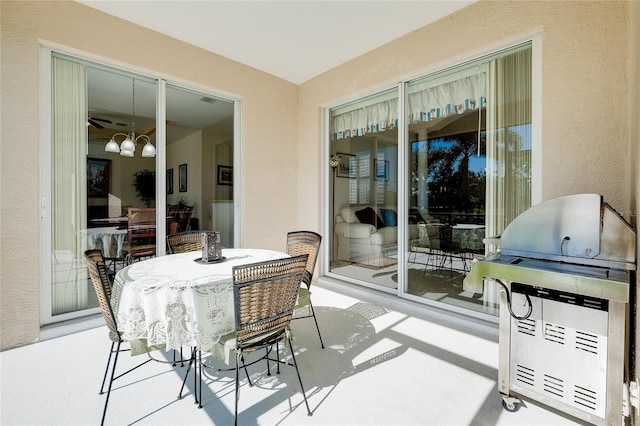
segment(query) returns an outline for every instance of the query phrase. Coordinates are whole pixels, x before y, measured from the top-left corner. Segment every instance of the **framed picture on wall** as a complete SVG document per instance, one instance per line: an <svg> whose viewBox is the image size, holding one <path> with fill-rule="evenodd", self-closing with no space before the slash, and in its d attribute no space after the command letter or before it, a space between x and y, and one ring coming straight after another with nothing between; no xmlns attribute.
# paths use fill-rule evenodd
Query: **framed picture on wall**
<svg viewBox="0 0 640 426"><path fill-rule="evenodd" d="M91 197L108 197L110 186L110 168L111 160L105 159L101 159L87 158L87 195Z"/></svg>
<svg viewBox="0 0 640 426"><path fill-rule="evenodd" d="M187 163L179 165L179 192L187 192Z"/></svg>
<svg viewBox="0 0 640 426"><path fill-rule="evenodd" d="M173 184L173 168L171 168L167 170L166 179L166 186L167 194L172 194L174 193Z"/></svg>
<svg viewBox="0 0 640 426"><path fill-rule="evenodd" d="M233 185L233 166L218 165L217 182L218 185Z"/></svg>
<svg viewBox="0 0 640 426"><path fill-rule="evenodd" d="M336 177L350 178L348 177L356 178L356 156L354 155L342 153L336 153L340 157L340 161L336 169Z"/></svg>

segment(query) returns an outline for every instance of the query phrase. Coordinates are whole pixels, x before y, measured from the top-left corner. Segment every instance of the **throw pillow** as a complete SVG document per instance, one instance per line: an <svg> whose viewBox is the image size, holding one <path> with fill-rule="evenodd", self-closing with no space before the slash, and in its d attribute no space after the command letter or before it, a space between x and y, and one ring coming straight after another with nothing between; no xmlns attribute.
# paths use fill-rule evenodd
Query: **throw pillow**
<svg viewBox="0 0 640 426"><path fill-rule="evenodd" d="M394 210L388 209L381 209L382 217L383 220L386 226L392 227L397 226L397 214Z"/></svg>
<svg viewBox="0 0 640 426"><path fill-rule="evenodd" d="M385 224L371 207L367 207L363 209L358 211L357 210L355 214L359 221L362 223L370 224L374 226L378 229L385 227Z"/></svg>
<svg viewBox="0 0 640 426"><path fill-rule="evenodd" d="M341 210L341 215L345 222L349 223L353 223L357 221L358 220L356 215L355 214L355 209L351 207L346 207Z"/></svg>
<svg viewBox="0 0 640 426"><path fill-rule="evenodd" d="M409 211L409 215L408 220L409 224L411 224L426 223L425 219L424 219L416 208L410 208Z"/></svg>

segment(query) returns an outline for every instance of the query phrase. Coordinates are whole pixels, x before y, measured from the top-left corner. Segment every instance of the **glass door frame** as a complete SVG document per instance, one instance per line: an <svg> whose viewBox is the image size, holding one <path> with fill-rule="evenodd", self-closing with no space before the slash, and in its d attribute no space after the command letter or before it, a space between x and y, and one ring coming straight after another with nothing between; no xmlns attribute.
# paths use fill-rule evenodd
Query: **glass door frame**
<svg viewBox="0 0 640 426"><path fill-rule="evenodd" d="M72 58L76 58L78 62L93 63L125 72L144 76L156 81L156 155L155 162L156 170L156 223L164 223L157 219L166 217L166 85L170 84L210 95L234 103L233 144L234 166L233 170L234 224L234 247L242 238L242 230L240 217L241 201L240 180L241 163L241 97L227 94L202 86L169 79L164 76L121 64L107 58L98 57L92 54L49 44L40 44L40 51L40 172L40 227L39 232L40 310L40 326L62 322L99 314L101 308L97 307L52 315L52 225L53 211L51 178L52 174L52 56L57 53ZM157 256L165 255L166 226L158 226L156 238ZM87 156L87 147L81 148Z"/></svg>
<svg viewBox="0 0 640 426"><path fill-rule="evenodd" d="M405 78L397 84L399 100L398 141L398 194L405 194L398 197L398 212L407 212L409 184L406 178L409 168L408 124L406 118L406 106L405 86L408 81L494 55L526 43L531 44L531 82L532 86L531 105L531 138L532 142L531 167L531 206L542 201L542 141L541 137L542 119L542 35L537 31L502 44L479 51L463 59ZM405 289L407 281L407 270L405 266L407 261L409 228L407 214L398 214L398 280L397 291L385 291L391 294L395 294L400 298L475 318L492 322L498 322L497 316L428 300L408 293ZM389 89L392 85L383 85L378 88L323 105L322 110L322 153L321 164L323 188L322 195L325 206L331 206L331 185L332 171L328 161L331 155L330 114L331 109ZM320 278L328 278L335 282L354 284L363 287L385 292L377 286L348 278L331 272L331 248L336 237L333 231L333 218L329 208L324 208L322 214L322 227L324 235L329 235L328 244L324 244Z"/></svg>

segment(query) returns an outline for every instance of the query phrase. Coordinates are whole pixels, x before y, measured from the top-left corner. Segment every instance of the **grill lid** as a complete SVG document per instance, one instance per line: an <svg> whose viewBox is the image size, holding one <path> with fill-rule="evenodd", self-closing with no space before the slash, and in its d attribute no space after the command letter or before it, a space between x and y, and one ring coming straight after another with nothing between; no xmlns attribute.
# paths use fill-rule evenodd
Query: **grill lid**
<svg viewBox="0 0 640 426"><path fill-rule="evenodd" d="M635 233L628 223L605 202L600 194L575 194L554 199L535 205L515 218L504 231L500 239L500 252L505 255L548 260L585 265L589 265L628 270L635 270Z"/></svg>
<svg viewBox="0 0 640 426"><path fill-rule="evenodd" d="M502 236L484 239L486 243L500 245L500 252L489 255L483 260L476 261L463 282L464 290L483 294L484 278L490 278L522 283L604 299L629 303L630 271L636 270L636 244L635 233L628 223L596 194L577 194L550 200L534 206L514 219L503 232Z"/></svg>

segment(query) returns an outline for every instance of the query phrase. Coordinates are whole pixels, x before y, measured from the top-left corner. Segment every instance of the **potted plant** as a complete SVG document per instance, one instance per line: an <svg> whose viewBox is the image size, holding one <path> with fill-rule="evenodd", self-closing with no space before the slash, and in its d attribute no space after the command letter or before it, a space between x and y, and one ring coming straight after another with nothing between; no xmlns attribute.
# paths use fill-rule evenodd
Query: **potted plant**
<svg viewBox="0 0 640 426"><path fill-rule="evenodd" d="M155 199L155 172L145 169L133 173L133 186L135 187L138 197L142 200L146 207L150 207Z"/></svg>

